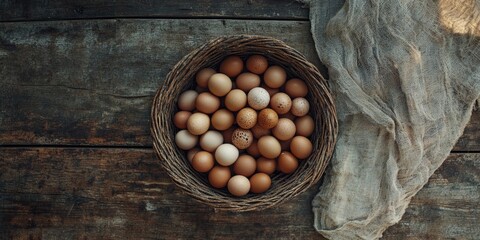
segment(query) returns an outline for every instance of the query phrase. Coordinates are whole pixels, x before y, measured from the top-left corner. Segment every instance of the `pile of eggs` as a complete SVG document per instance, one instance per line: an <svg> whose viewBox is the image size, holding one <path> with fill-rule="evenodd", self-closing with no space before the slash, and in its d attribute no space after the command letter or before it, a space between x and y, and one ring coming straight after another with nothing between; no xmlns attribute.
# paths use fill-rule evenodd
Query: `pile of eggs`
<svg viewBox="0 0 480 240"><path fill-rule="evenodd" d="M174 115L173 124L180 130L176 133L175 142L180 149L187 151L186 156L192 167L198 172L208 174L208 180L211 186L218 189L226 188L233 196L243 196L249 193L263 193L271 187L272 182L271 177L276 171L286 174L291 174L297 169L300 161L307 158L311 155L313 147L309 138L314 130L314 120L309 114L310 104L305 98L309 90L303 80L296 78L287 79L287 72L280 66L274 65L270 66L267 59L261 55L250 55L245 62L238 56L232 55L221 61L218 71L211 68L204 68L196 74L196 89L183 92L178 99L178 112Z"/></svg>

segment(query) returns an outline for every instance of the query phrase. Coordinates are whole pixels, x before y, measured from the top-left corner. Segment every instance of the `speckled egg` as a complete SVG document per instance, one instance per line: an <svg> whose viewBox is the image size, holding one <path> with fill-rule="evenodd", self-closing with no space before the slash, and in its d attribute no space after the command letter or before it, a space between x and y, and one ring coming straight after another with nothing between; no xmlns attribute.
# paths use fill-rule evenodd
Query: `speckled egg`
<svg viewBox="0 0 480 240"><path fill-rule="evenodd" d="M239 126L244 129L249 129L253 127L257 122L257 112L251 108L244 108L238 112L236 117L236 121Z"/></svg>
<svg viewBox="0 0 480 240"><path fill-rule="evenodd" d="M247 129L238 128L234 130L232 136L232 143L239 149L245 149L249 147L252 143L254 139L253 135L251 131Z"/></svg>

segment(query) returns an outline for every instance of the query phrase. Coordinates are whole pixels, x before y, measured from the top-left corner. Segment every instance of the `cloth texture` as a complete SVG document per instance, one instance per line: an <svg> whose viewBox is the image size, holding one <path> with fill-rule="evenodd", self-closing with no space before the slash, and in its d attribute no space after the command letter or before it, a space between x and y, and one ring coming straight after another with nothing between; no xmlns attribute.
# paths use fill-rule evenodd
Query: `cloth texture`
<svg viewBox="0 0 480 240"><path fill-rule="evenodd" d="M400 220L413 196L426 184L429 178L447 157L470 119L473 107L480 95L480 0L377 0L317 1L311 0L310 7L311 30L320 60L328 67L329 81L335 100L339 122L339 133L335 152L319 192L312 201L314 216L314 226L319 233L330 239L378 239L386 229Z"/></svg>

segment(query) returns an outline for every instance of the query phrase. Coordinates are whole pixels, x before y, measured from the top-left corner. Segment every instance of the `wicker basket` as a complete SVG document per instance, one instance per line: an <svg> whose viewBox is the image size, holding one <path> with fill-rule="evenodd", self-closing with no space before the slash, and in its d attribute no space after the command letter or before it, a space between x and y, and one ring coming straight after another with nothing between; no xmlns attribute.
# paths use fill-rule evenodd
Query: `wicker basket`
<svg viewBox="0 0 480 240"><path fill-rule="evenodd" d="M182 58L173 68L167 76L163 85L158 91L154 99L151 113L152 123L151 129L154 149L163 166L174 182L189 195L196 199L217 209L236 211L243 211L258 210L274 206L303 192L318 181L321 177L331 157L334 147L337 131L337 122L334 104L326 82L315 66L308 62L303 55L283 42L269 37L245 35L237 35L217 38L206 43ZM312 136L314 151L308 159L302 161L296 171L291 175L277 174L272 177L272 186L268 191L262 194L249 194L243 197L234 197L224 190L215 189L210 186L205 175L197 172L191 167L183 151L176 147L174 137L177 130L173 124L172 118L177 109L177 99L183 91L194 88L194 77L199 70L206 67L218 67L219 62L227 56L233 54L245 57L251 54L261 54L267 57L270 62L284 67L290 77L298 77L304 80L309 88L309 93L307 97L311 104L311 113L316 125L315 131Z"/></svg>

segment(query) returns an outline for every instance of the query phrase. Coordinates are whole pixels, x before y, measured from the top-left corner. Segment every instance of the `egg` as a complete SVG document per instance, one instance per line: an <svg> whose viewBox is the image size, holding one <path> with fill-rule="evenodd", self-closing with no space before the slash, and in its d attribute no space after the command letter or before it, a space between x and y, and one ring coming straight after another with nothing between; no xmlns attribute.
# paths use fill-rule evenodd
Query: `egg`
<svg viewBox="0 0 480 240"><path fill-rule="evenodd" d="M211 123L214 128L221 131L226 130L232 126L234 124L235 120L234 114L225 109L219 109L212 115L211 119Z"/></svg>
<svg viewBox="0 0 480 240"><path fill-rule="evenodd" d="M305 97L308 93L308 88L305 82L297 78L294 78L287 81L285 87L285 91L290 97L294 98L301 97Z"/></svg>
<svg viewBox="0 0 480 240"><path fill-rule="evenodd" d="M295 136L296 131L296 127L294 122L289 119L285 118L280 118L282 119L279 119L277 124L272 130L272 134L279 140L285 141L286 140L290 139Z"/></svg>
<svg viewBox="0 0 480 240"><path fill-rule="evenodd" d="M299 159L304 159L308 158L311 154L313 150L313 147L311 142L308 138L301 136L295 136L290 144L290 150L293 155Z"/></svg>
<svg viewBox="0 0 480 240"><path fill-rule="evenodd" d="M256 161L252 156L243 154L245 155L240 156L234 164L233 166L233 170L235 174L242 175L246 177L249 177L255 173L256 169Z"/></svg>
<svg viewBox="0 0 480 240"><path fill-rule="evenodd" d="M261 155L267 158L271 158L271 159L275 158L279 156L281 151L281 146L277 139L271 136L264 136L259 139L258 138L258 143L257 143L259 151Z"/></svg>
<svg viewBox="0 0 480 240"><path fill-rule="evenodd" d="M312 117L308 115L305 115L305 116L297 118L295 121L296 130L296 134L301 136L308 137L313 133L314 129L314 121Z"/></svg>
<svg viewBox="0 0 480 240"><path fill-rule="evenodd" d="M198 86L202 88L207 88L208 86L208 81L211 76L217 72L214 69L210 68L205 68L201 70L196 74L196 80L197 86Z"/></svg>
<svg viewBox="0 0 480 240"><path fill-rule="evenodd" d="M260 156L260 153L258 149L257 141L255 138L251 145L247 148L247 153L254 157L255 157L255 158Z"/></svg>
<svg viewBox="0 0 480 240"><path fill-rule="evenodd" d="M252 89L256 87L259 87L261 82L260 78L261 77L255 74L251 73L246 72L248 73L243 73L238 76L235 81L236 85L237 88L244 91L244 92L248 92Z"/></svg>
<svg viewBox="0 0 480 240"><path fill-rule="evenodd" d="M266 85L271 88L280 88L286 81L287 76L286 72L282 67L278 66L270 66L265 72L263 77Z"/></svg>
<svg viewBox="0 0 480 240"><path fill-rule="evenodd" d="M195 109L195 105L196 99L199 94L195 91L193 90L189 90L184 92L179 96L178 101L178 106L180 110L187 111L192 111Z"/></svg>
<svg viewBox="0 0 480 240"><path fill-rule="evenodd" d="M291 108L292 104L291 98L286 94L284 93L277 93L273 95L270 101L270 104L271 108L279 114L285 114L289 112Z"/></svg>
<svg viewBox="0 0 480 240"><path fill-rule="evenodd" d="M183 150L187 150L191 149L196 146L196 145L198 141L198 136L192 134L187 130L180 130L175 136L175 142L178 147Z"/></svg>
<svg viewBox="0 0 480 240"><path fill-rule="evenodd" d="M188 149L187 156L187 160L191 163L194 156L197 152L201 151L200 148L194 147L196 148L193 148L189 150Z"/></svg>
<svg viewBox="0 0 480 240"><path fill-rule="evenodd" d="M198 111L208 114L210 114L214 112L219 109L220 105L220 99L214 95L208 92L204 92L199 94L196 100L195 106Z"/></svg>
<svg viewBox="0 0 480 240"><path fill-rule="evenodd" d="M208 88L210 92L217 96L221 97L227 95L227 94L232 88L232 82L230 78L226 75L221 73L216 73L211 76L208 81Z"/></svg>
<svg viewBox="0 0 480 240"><path fill-rule="evenodd" d="M278 88L271 88L266 85L267 84L262 84L261 87L263 88L269 93L270 97L271 97L280 91L280 89Z"/></svg>
<svg viewBox="0 0 480 240"><path fill-rule="evenodd" d="M277 166L275 159L270 159L262 157L261 156L258 160L257 158L257 163L256 168L257 172L260 172L268 174L272 174L274 173L276 169L276 164Z"/></svg>
<svg viewBox="0 0 480 240"><path fill-rule="evenodd" d="M266 129L270 129L276 126L278 122L278 117L277 113L273 110L269 108L265 108L258 113L258 125L263 128Z"/></svg>
<svg viewBox="0 0 480 240"><path fill-rule="evenodd" d="M233 89L226 95L225 100L225 105L227 109L234 112L238 111L246 106L247 102L247 96L245 92L239 89Z"/></svg>
<svg viewBox="0 0 480 240"><path fill-rule="evenodd" d="M210 126L210 120L209 116L203 113L194 113L188 118L187 123L187 128L190 133L194 135L200 135L208 131L208 130Z"/></svg>
<svg viewBox="0 0 480 240"><path fill-rule="evenodd" d="M267 191L271 186L271 180L270 176L264 173L257 173L252 176L251 176L249 180L250 182L250 192L255 193L262 193Z"/></svg>
<svg viewBox="0 0 480 240"><path fill-rule="evenodd" d="M214 159L212 154L206 151L198 151L194 156L192 160L192 167L197 171L203 173L210 171L214 166Z"/></svg>
<svg viewBox="0 0 480 240"><path fill-rule="evenodd" d="M204 134L200 137L200 141L199 142L201 148L206 151L210 152L214 152L218 146L220 146L223 142L223 136L220 132L212 130L209 130Z"/></svg>
<svg viewBox="0 0 480 240"><path fill-rule="evenodd" d="M270 96L268 92L264 89L260 87L255 87L248 92L248 94L247 98L249 106L256 110L260 110L268 106L268 105L270 101Z"/></svg>
<svg viewBox="0 0 480 240"><path fill-rule="evenodd" d="M231 172L229 167L221 166L214 166L210 171L208 175L208 179L210 184L215 188L223 188L228 185L227 184L231 177Z"/></svg>
<svg viewBox="0 0 480 240"><path fill-rule="evenodd" d="M244 129L249 129L253 127L257 122L257 112L251 108L244 108L238 112L236 117L236 121L239 126Z"/></svg>
<svg viewBox="0 0 480 240"><path fill-rule="evenodd" d="M178 111L174 116L174 117L173 121L175 126L180 129L186 129L187 127L187 121L189 117L190 117L192 113L187 111Z"/></svg>
<svg viewBox="0 0 480 240"><path fill-rule="evenodd" d="M292 114L298 117L300 117L306 115L309 111L310 105L309 107L309 102L304 98L299 97L292 100L292 106L291 110Z"/></svg>
<svg viewBox="0 0 480 240"><path fill-rule="evenodd" d="M215 158L218 163L219 164L223 166L229 166L233 164L237 159L239 155L239 150L233 145L228 143L224 143L218 147L217 148L215 152Z"/></svg>
<svg viewBox="0 0 480 240"><path fill-rule="evenodd" d="M240 74L243 70L244 64L241 58L237 56L229 56L221 62L219 69L220 72L225 74L230 77L235 77Z"/></svg>
<svg viewBox="0 0 480 240"><path fill-rule="evenodd" d="M228 182L227 188L230 193L235 196L243 196L247 194L250 190L250 183L249 179L244 176L240 175L236 175L231 178Z"/></svg>
<svg viewBox="0 0 480 240"><path fill-rule="evenodd" d="M268 61L264 56L260 55L252 55L247 59L246 64L246 66L247 70L253 73L258 74L263 74L266 70L268 67Z"/></svg>
<svg viewBox="0 0 480 240"><path fill-rule="evenodd" d="M232 138L233 132L236 128L237 127L233 126L231 127L226 130L222 131L223 138L225 143L232 143Z"/></svg>
<svg viewBox="0 0 480 240"><path fill-rule="evenodd" d="M295 156L290 153L291 152L283 151L278 158L278 167L277 167L280 172L287 174L293 173L298 167L298 161Z"/></svg>
<svg viewBox="0 0 480 240"><path fill-rule="evenodd" d="M251 128L252 134L253 132L254 137L258 139L259 138L266 135L271 135L271 130L269 129L264 128L259 125L257 121L257 124L253 127Z"/></svg>
<svg viewBox="0 0 480 240"><path fill-rule="evenodd" d="M239 128L238 128L234 130L232 136L232 143L239 149L245 149L249 147L252 143L254 138L252 133L250 130Z"/></svg>

